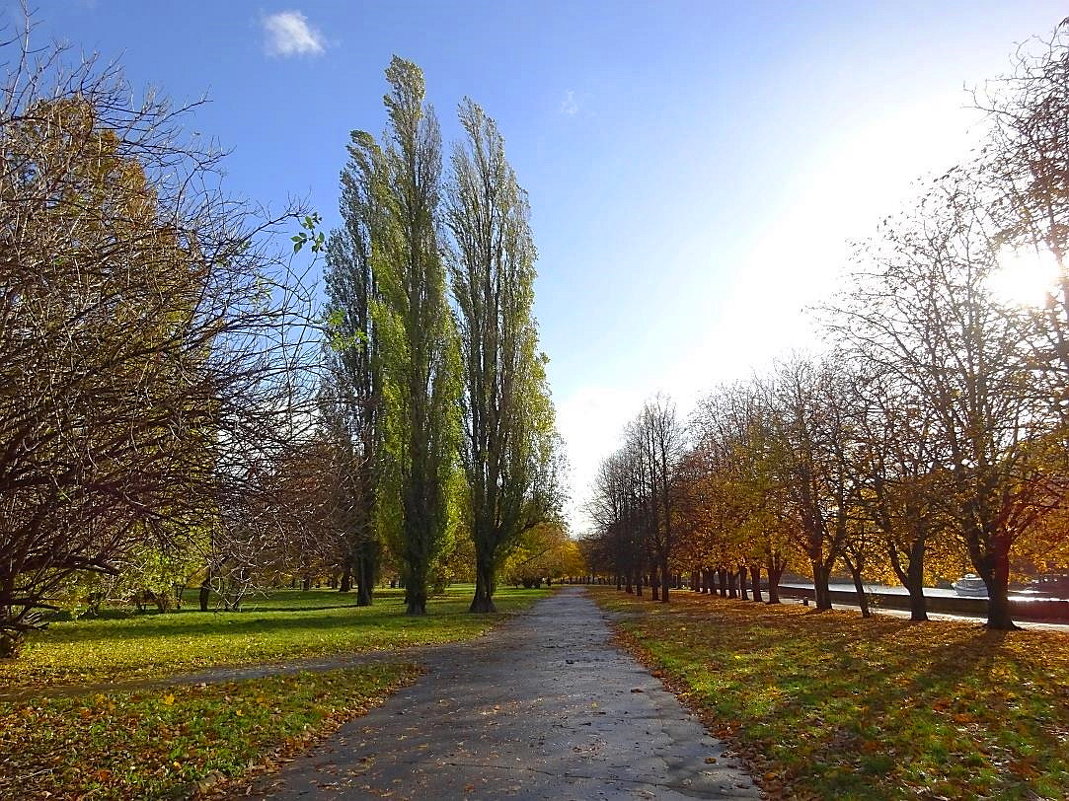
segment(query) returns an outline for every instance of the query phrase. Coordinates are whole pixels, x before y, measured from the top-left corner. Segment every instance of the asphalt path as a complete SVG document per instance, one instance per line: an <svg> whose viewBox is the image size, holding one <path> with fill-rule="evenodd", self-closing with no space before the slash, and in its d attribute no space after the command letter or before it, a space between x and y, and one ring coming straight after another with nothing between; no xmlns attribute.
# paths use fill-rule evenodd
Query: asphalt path
<svg viewBox="0 0 1069 801"><path fill-rule="evenodd" d="M421 800L553 799L560 801L598 799L757 799L762 797L740 764L631 656L613 645L605 614L577 587L567 587L483 638L434 651L427 658L428 674L367 715L343 726L333 738L254 787L251 796L279 801L382 798Z"/></svg>

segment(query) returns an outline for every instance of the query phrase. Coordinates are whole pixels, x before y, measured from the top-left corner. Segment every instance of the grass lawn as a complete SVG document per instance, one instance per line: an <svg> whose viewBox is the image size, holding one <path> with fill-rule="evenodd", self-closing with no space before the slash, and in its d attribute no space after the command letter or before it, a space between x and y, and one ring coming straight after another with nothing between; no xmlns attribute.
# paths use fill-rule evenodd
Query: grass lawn
<svg viewBox="0 0 1069 801"><path fill-rule="evenodd" d="M32 636L19 659L0 661L0 688L39 690L18 701L0 701L0 799L168 799L189 797L196 792L225 794L258 773L273 769L278 760L334 730L341 722L360 715L421 673L417 665L397 662L230 682L99 693L92 689L77 697L48 697L50 684L98 684L125 678L158 679L188 670L455 641L473 637L548 594L547 590L500 589L495 600L500 611L497 615L469 615L472 587L458 586L428 603L428 616L413 619L404 614L403 591L379 591L374 607L353 607L354 596L330 591L280 591L253 601L241 612L108 615L104 619L58 622Z"/></svg>
<svg viewBox="0 0 1069 801"><path fill-rule="evenodd" d="M622 613L617 624L624 641L702 713L713 731L732 740L774 799L1061 799L1069 797L1069 634L1047 631L989 632L972 623L935 622L916 624L883 615L865 621L855 612L815 612L802 606L772 606L677 592L668 606L606 588L595 588L592 595L607 609Z"/></svg>
<svg viewBox="0 0 1069 801"><path fill-rule="evenodd" d="M89 683L128 678L152 678L210 667L377 650L461 640L481 634L510 613L520 612L549 591L500 588L495 597L498 615L472 615L467 612L473 588L461 585L430 601L426 617L409 617L404 614L403 591L379 591L372 607L354 607L354 596L330 591L277 591L267 598L254 599L243 612L203 612L187 610L165 614L144 614L120 618L56 622L32 636L16 660L0 660L0 692L6 688L41 687L53 684Z"/></svg>
<svg viewBox="0 0 1069 801"><path fill-rule="evenodd" d="M412 681L421 672L414 665L394 664L362 667L319 673L304 673L222 684L177 686L163 690L98 694L75 699L41 699L20 703L0 703L0 799L185 799L198 790L224 790L228 781L244 779L275 767L276 761L382 701L394 689Z"/></svg>

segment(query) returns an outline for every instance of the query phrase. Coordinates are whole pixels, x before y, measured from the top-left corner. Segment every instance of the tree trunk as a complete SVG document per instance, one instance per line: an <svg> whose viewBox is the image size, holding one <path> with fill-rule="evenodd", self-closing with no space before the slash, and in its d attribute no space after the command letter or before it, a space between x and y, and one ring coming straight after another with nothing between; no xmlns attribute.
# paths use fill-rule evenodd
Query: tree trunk
<svg viewBox="0 0 1069 801"><path fill-rule="evenodd" d="M1020 628L1014 624L1011 616L1008 595L1009 563L1009 543L1006 537L995 537L992 550L990 569L981 573L988 590L988 610L986 628L993 630L1015 630Z"/></svg>
<svg viewBox="0 0 1069 801"><path fill-rule="evenodd" d="M1015 630L1020 628L1014 624L1011 616L1007 591L1004 588L1001 592L989 586L988 590L989 594L986 627L992 630Z"/></svg>
<svg viewBox="0 0 1069 801"><path fill-rule="evenodd" d="M373 596L376 568L373 554L364 553L357 556L355 566L356 574L357 606L371 606L373 602Z"/></svg>
<svg viewBox="0 0 1069 801"><path fill-rule="evenodd" d="M733 599L738 598L738 585L737 587L738 574L733 570L727 571L728 587L728 597Z"/></svg>
<svg viewBox="0 0 1069 801"><path fill-rule="evenodd" d="M418 575L410 575L406 577L405 586L406 614L410 616L424 616L427 612L427 602L428 596L426 576L426 570L422 570Z"/></svg>
<svg viewBox="0 0 1069 801"><path fill-rule="evenodd" d="M766 567L769 578L769 604L777 604L781 603L778 590L778 586L783 572L785 568L783 561L769 556Z"/></svg>
<svg viewBox="0 0 1069 801"><path fill-rule="evenodd" d="M208 569L199 589L199 607L201 612L205 612L209 611L209 606L211 590L211 571Z"/></svg>
<svg viewBox="0 0 1069 801"><path fill-rule="evenodd" d="M493 613L497 611L492 599L494 588L495 573L493 563L489 553L484 549L478 549L476 569L476 585L474 597L469 608L469 612L476 613Z"/></svg>
<svg viewBox="0 0 1069 801"><path fill-rule="evenodd" d="M745 565L741 565L738 572L739 594L740 600L749 600L747 588L748 577L747 570Z"/></svg>
<svg viewBox="0 0 1069 801"><path fill-rule="evenodd" d="M907 589L910 601L911 622L928 621L926 598L923 593L923 570L926 541L924 536L913 539L908 554L908 564L904 569L898 548L892 540L888 542L886 550L895 573L903 587Z"/></svg>
<svg viewBox="0 0 1069 801"><path fill-rule="evenodd" d="M925 544L922 540L913 544L907 574L907 582L906 587L910 597L911 622L928 621L927 604L923 591L923 582L924 576L923 571L925 548Z"/></svg>
<svg viewBox="0 0 1069 801"><path fill-rule="evenodd" d="M0 628L0 659L15 658L18 654L24 641L24 633L19 627L19 623L15 618L16 613L14 608L15 588L15 576L8 573L0 584L0 623L7 623L7 628Z"/></svg>
<svg viewBox="0 0 1069 801"><path fill-rule="evenodd" d="M830 568L824 566L822 562L815 559L812 563L814 578L814 583L815 605L818 610L828 610L832 609L832 605L829 586Z"/></svg>
<svg viewBox="0 0 1069 801"><path fill-rule="evenodd" d="M728 597L728 571L723 568L718 568L717 575L720 596L725 598Z"/></svg>
<svg viewBox="0 0 1069 801"><path fill-rule="evenodd" d="M859 560L852 559L844 554L843 559L851 573L862 617L867 618L871 617L867 595L864 588L862 575Z"/></svg>
<svg viewBox="0 0 1069 801"><path fill-rule="evenodd" d="M349 557L344 561L340 582L339 591L343 593L347 593L351 591L352 585L353 557Z"/></svg>
<svg viewBox="0 0 1069 801"><path fill-rule="evenodd" d="M662 586L661 603L669 603L669 590L674 578L669 572L667 556L662 558L660 571L662 578Z"/></svg>
<svg viewBox="0 0 1069 801"><path fill-rule="evenodd" d="M751 565L750 569L753 598L754 602L763 602L763 599L760 584L761 569L759 565Z"/></svg>

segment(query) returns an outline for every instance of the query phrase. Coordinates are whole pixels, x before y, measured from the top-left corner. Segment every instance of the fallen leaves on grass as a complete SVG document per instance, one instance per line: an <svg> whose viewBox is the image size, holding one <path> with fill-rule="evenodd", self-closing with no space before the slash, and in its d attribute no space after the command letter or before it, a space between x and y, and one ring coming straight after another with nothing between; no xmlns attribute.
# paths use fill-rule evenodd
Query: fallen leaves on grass
<svg viewBox="0 0 1069 801"><path fill-rule="evenodd" d="M402 647L452 642L476 637L508 617L547 595L549 591L501 588L495 598L499 614L473 615L468 612L472 590L460 586L430 600L428 616L406 616L402 595L385 590L374 606L357 607L338 593L308 593L280 591L266 601L271 607L238 612L212 612L186 611L111 619L54 622L46 630L32 634L18 660L0 660L0 688L11 690L61 684L80 684L121 679L147 679L222 665L245 665L268 661L397 649Z"/></svg>
<svg viewBox="0 0 1069 801"><path fill-rule="evenodd" d="M1044 631L993 632L969 623L936 622L917 624L891 617L862 618L843 612L816 613L801 607L779 607L680 593L667 606L601 589L594 596L610 610L627 612L617 625L625 641L706 719L714 733L732 738L773 798L897 799L927 798L1058 799L1069 797L1069 739L1063 722L1069 718L1069 634Z"/></svg>
<svg viewBox="0 0 1069 801"><path fill-rule="evenodd" d="M409 664L388 664L317 673L303 673L215 685L177 686L167 691L102 694L79 698L41 698L15 704L0 704L0 798L39 799L156 799L184 797L273 766L281 756L375 706L397 688L413 681L421 669Z"/></svg>

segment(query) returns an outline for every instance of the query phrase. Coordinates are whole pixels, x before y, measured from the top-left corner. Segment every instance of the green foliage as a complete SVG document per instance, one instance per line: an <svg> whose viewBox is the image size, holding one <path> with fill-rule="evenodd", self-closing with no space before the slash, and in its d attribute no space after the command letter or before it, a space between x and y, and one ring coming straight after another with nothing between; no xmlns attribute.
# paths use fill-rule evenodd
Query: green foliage
<svg viewBox="0 0 1069 801"><path fill-rule="evenodd" d="M424 104L424 77L416 65L395 57L385 73L392 90L384 99L390 122L381 150L365 137L354 137L354 147L371 145L363 157L371 166L376 214L371 232L371 261L379 292L370 309L381 348L384 457L379 477L380 525L403 570L410 614L425 614L429 572L447 544L450 525L449 492L456 463L457 417L456 336L445 295L445 275L437 229L441 163L439 129L432 110Z"/></svg>
<svg viewBox="0 0 1069 801"><path fill-rule="evenodd" d="M492 119L469 98L460 105L459 119L468 137L455 147L444 221L452 236L448 262L459 340L459 362L463 435L460 441L460 459L467 475L466 516L476 548L477 586L472 611L491 610L496 568L509 548L523 532L557 512L554 412L545 375L545 356L538 351L537 327L533 314L536 251L529 225L529 205L505 155L503 139Z"/></svg>
<svg viewBox="0 0 1069 801"><path fill-rule="evenodd" d="M318 253L325 248L325 236L324 232L316 230L321 221L320 215L316 213L304 216L300 221L301 231L290 238L293 243L293 254L297 253L306 245L310 245L311 252Z"/></svg>
<svg viewBox="0 0 1069 801"><path fill-rule="evenodd" d="M80 573L67 587L60 602L62 608L75 617L84 614L91 616L99 613L102 604L110 602L140 606L151 603L162 613L180 606L182 599L181 592L197 573L203 569L204 551L202 546L195 542L171 545L164 548L147 543L132 547L117 565L118 574Z"/></svg>
<svg viewBox="0 0 1069 801"><path fill-rule="evenodd" d="M543 523L528 529L514 542L503 560L501 572L507 583L528 585L536 581L582 575L586 572L584 560L577 542L568 537L567 532L560 526L550 523Z"/></svg>
<svg viewBox="0 0 1069 801"><path fill-rule="evenodd" d="M278 760L383 701L393 691L415 679L421 670L410 664L388 664L317 673L305 673L214 685L178 685L165 690L100 694L77 698L37 698L26 702L0 703L0 797L28 798L163 799L185 797L256 770L274 769Z"/></svg>

